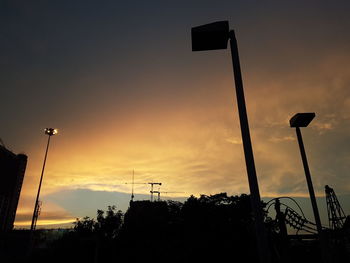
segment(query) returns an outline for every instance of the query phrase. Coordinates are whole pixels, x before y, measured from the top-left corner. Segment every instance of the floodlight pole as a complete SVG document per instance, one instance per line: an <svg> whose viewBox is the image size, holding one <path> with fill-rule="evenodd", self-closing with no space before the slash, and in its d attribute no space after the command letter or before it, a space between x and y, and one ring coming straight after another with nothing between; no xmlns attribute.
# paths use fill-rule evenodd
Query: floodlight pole
<svg viewBox="0 0 350 263"><path fill-rule="evenodd" d="M32 218L31 229L31 231L34 231L36 227L37 217L38 219L39 206L39 199L42 182L45 168L48 151L51 137L53 135L48 135L48 139L46 148L44 160L42 170L40 179L39 186L37 193L34 210Z"/></svg>
<svg viewBox="0 0 350 263"><path fill-rule="evenodd" d="M261 263L266 263L271 262L270 251L269 252L267 233L264 224L264 220L256 172L252 147L245 101L243 86L237 43L234 31L232 29L229 33L231 52L232 59L237 101L240 123L244 151L249 185L250 190L252 211L254 216L257 242L257 248Z"/></svg>

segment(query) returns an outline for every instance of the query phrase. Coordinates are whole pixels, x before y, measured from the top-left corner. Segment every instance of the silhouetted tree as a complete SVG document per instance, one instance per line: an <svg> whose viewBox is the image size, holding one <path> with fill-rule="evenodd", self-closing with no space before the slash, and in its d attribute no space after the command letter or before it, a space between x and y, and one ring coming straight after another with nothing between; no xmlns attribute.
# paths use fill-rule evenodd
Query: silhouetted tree
<svg viewBox="0 0 350 263"><path fill-rule="evenodd" d="M85 216L81 221L78 217L76 220L76 222L74 222L74 230L77 234L86 236L94 232L95 227L96 223L95 220L90 218L91 217Z"/></svg>
<svg viewBox="0 0 350 263"><path fill-rule="evenodd" d="M74 225L74 229L52 244L51 248L44 253L37 253L34 262L79 262L90 263L119 261L124 263L145 261L174 263L183 262L217 262L229 260L235 262L258 262L255 239L254 219L251 212L250 195L229 196L225 193L212 195L190 196L184 203L173 201L162 201L158 202L142 201L131 202L130 206L125 215L114 206L109 206L106 211L98 210L96 219L85 217L76 221ZM273 263L288 262L309 262L319 254L317 242L305 242L297 241L292 243L286 248L280 240L278 225L272 218L267 218L265 213L265 224L268 230L270 245L273 249ZM347 259L346 249L338 245L334 251L336 259ZM263 208L266 203L262 203Z"/></svg>
<svg viewBox="0 0 350 263"><path fill-rule="evenodd" d="M90 235L94 233L106 238L112 239L116 237L119 230L122 224L123 218L123 214L121 210L117 210L115 205L111 206L108 206L108 210L106 212L102 210L97 210L97 216L96 220L89 217L85 217L82 219L77 218L74 224L74 231L79 235Z"/></svg>
<svg viewBox="0 0 350 263"><path fill-rule="evenodd" d="M86 217L76 220L73 230L67 233L60 239L51 244L51 255L50 262L82 262L86 263L110 261L116 256L115 241L123 221L123 213L114 206L108 206L107 211L97 210L97 215L96 220L90 217Z"/></svg>
<svg viewBox="0 0 350 263"><path fill-rule="evenodd" d="M94 225L94 231L95 231L104 237L107 238L111 239L116 238L123 221L123 215L122 211L118 210L116 210L116 206L112 205L114 206L108 206L108 210L106 211L106 215L104 216L105 212L102 210L97 210L97 221Z"/></svg>
<svg viewBox="0 0 350 263"><path fill-rule="evenodd" d="M224 193L208 196L203 194L198 198L192 196L183 204L182 212L184 220L184 232L189 261L198 260L205 262L223 260L226 258L234 258L239 259L243 258L248 262L254 262L257 260L256 256L255 239L250 204L250 198L248 195L234 196L228 196ZM192 241L197 240L197 242Z"/></svg>
<svg viewBox="0 0 350 263"><path fill-rule="evenodd" d="M122 262L134 262L148 260L155 262L163 262L166 258L166 262L216 262L228 258L243 258L248 262L257 260L254 240L255 240L250 204L250 199L249 195L229 196L225 193L214 195L202 195L198 198L191 196L183 203L171 201L161 202L138 201L131 203L130 207L126 213L120 236L118 240L122 253Z"/></svg>

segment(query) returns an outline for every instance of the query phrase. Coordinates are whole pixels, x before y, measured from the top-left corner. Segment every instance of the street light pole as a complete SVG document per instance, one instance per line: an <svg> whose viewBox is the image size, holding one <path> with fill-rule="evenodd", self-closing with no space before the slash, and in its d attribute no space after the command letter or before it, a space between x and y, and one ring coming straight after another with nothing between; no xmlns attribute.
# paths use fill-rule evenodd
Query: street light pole
<svg viewBox="0 0 350 263"><path fill-rule="evenodd" d="M242 139L246 163L246 166L251 197L251 203L253 214L255 218L255 223L257 242L257 247L261 262L271 262L267 239L267 235L264 223L264 219L262 210L260 194L259 190L253 153L246 108L240 64L237 43L234 31L232 29L229 34L231 53L236 91L237 103L239 115Z"/></svg>
<svg viewBox="0 0 350 263"><path fill-rule="evenodd" d="M247 114L240 66L237 43L233 29L230 32L228 21L219 21L212 23L192 28L192 51L200 51L209 50L226 49L228 40L230 40L231 53L237 101L243 145L247 170L249 186L250 190L251 206L254 218L258 255L261 263L267 263L271 262L271 259L266 230L264 224L264 220L257 178L252 147Z"/></svg>
<svg viewBox="0 0 350 263"><path fill-rule="evenodd" d="M330 261L326 239L323 232L318 208L317 204L310 172L305 150L301 132L300 127L307 127L312 120L315 116L315 113L296 113L290 120L290 127L296 128L296 133L298 141L301 157L305 173L308 189L313 211L315 221L319 239L322 257L322 261L326 263Z"/></svg>
<svg viewBox="0 0 350 263"><path fill-rule="evenodd" d="M312 206L316 225L319 236L322 232L322 227L318 208L315 195L312 181L307 159L303 142L301 132L299 127L296 127L296 131L299 147L302 160L306 178L308 188Z"/></svg>

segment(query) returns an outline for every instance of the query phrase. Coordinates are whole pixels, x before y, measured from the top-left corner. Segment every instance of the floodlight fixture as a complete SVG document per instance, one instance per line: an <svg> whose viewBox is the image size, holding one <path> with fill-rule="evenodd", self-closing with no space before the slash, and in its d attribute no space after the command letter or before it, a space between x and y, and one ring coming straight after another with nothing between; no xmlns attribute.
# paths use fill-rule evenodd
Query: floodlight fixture
<svg viewBox="0 0 350 263"><path fill-rule="evenodd" d="M45 130L44 130L46 135L53 136L51 135L56 135L58 132L58 130L53 128L45 128Z"/></svg>
<svg viewBox="0 0 350 263"><path fill-rule="evenodd" d="M229 25L228 21L220 21L212 23L195 27L193 27L191 31L192 41L192 51L203 51L208 50L227 49L227 45L229 38Z"/></svg>

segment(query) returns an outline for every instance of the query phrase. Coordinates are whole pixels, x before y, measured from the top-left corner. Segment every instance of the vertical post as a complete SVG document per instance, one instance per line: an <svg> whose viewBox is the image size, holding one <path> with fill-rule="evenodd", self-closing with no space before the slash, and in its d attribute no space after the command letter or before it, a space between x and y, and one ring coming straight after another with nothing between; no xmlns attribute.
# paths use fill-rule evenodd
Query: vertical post
<svg viewBox="0 0 350 263"><path fill-rule="evenodd" d="M276 218L278 221L279 228L280 230L280 234L282 239L284 243L284 246L288 239L288 236L287 229L285 221L285 216L281 211L281 204L278 198L277 197L275 204Z"/></svg>
<svg viewBox="0 0 350 263"><path fill-rule="evenodd" d="M37 213L38 209L38 205L40 193L42 183L44 172L47 157L50 141L51 135L48 135L48 140L45 154L44 161L43 165L40 179L39 186L36 198L34 210L32 220L31 227L31 231L34 231L36 227L36 220L38 215Z"/></svg>
<svg viewBox="0 0 350 263"><path fill-rule="evenodd" d="M244 151L251 198L251 203L253 215L254 215L257 244L257 248L261 263L267 263L271 261L266 230L265 229L263 219L263 214L256 172L251 141L247 114L246 109L240 65L237 43L233 29L229 34L232 60L237 100L241 131Z"/></svg>
<svg viewBox="0 0 350 263"><path fill-rule="evenodd" d="M30 233L27 251L27 257L29 258L31 255L33 249L34 243L34 232L36 228L37 218L38 220L39 204L39 199L42 182L44 173L49 146L50 142L51 135L48 135L48 139L45 153L43 165L40 179L39 186L36 198L35 205L32 218Z"/></svg>
<svg viewBox="0 0 350 263"><path fill-rule="evenodd" d="M289 250L289 245L288 234L285 219L285 215L281 210L281 204L279 198L277 198L275 202L275 205L276 217L280 231L279 236L280 234L280 238L281 262L289 263L290 261L290 255L288 254Z"/></svg>
<svg viewBox="0 0 350 263"><path fill-rule="evenodd" d="M131 202L133 202L134 196L134 170L133 168L132 181L132 187L131 198Z"/></svg>
<svg viewBox="0 0 350 263"><path fill-rule="evenodd" d="M322 231L322 227L321 223L318 209L316 200L312 181L307 159L303 142L301 132L299 127L296 127L296 131L299 147L302 160L306 178L309 193L313 210L315 220L318 233L320 235Z"/></svg>
<svg viewBox="0 0 350 263"><path fill-rule="evenodd" d="M296 127L296 131L299 147L302 160L306 178L309 193L312 206L318 234L321 249L322 253L322 258L323 262L328 262L330 261L326 242L322 229L322 227L319 213L316 200L310 172L307 159L303 142L301 132L299 127Z"/></svg>

